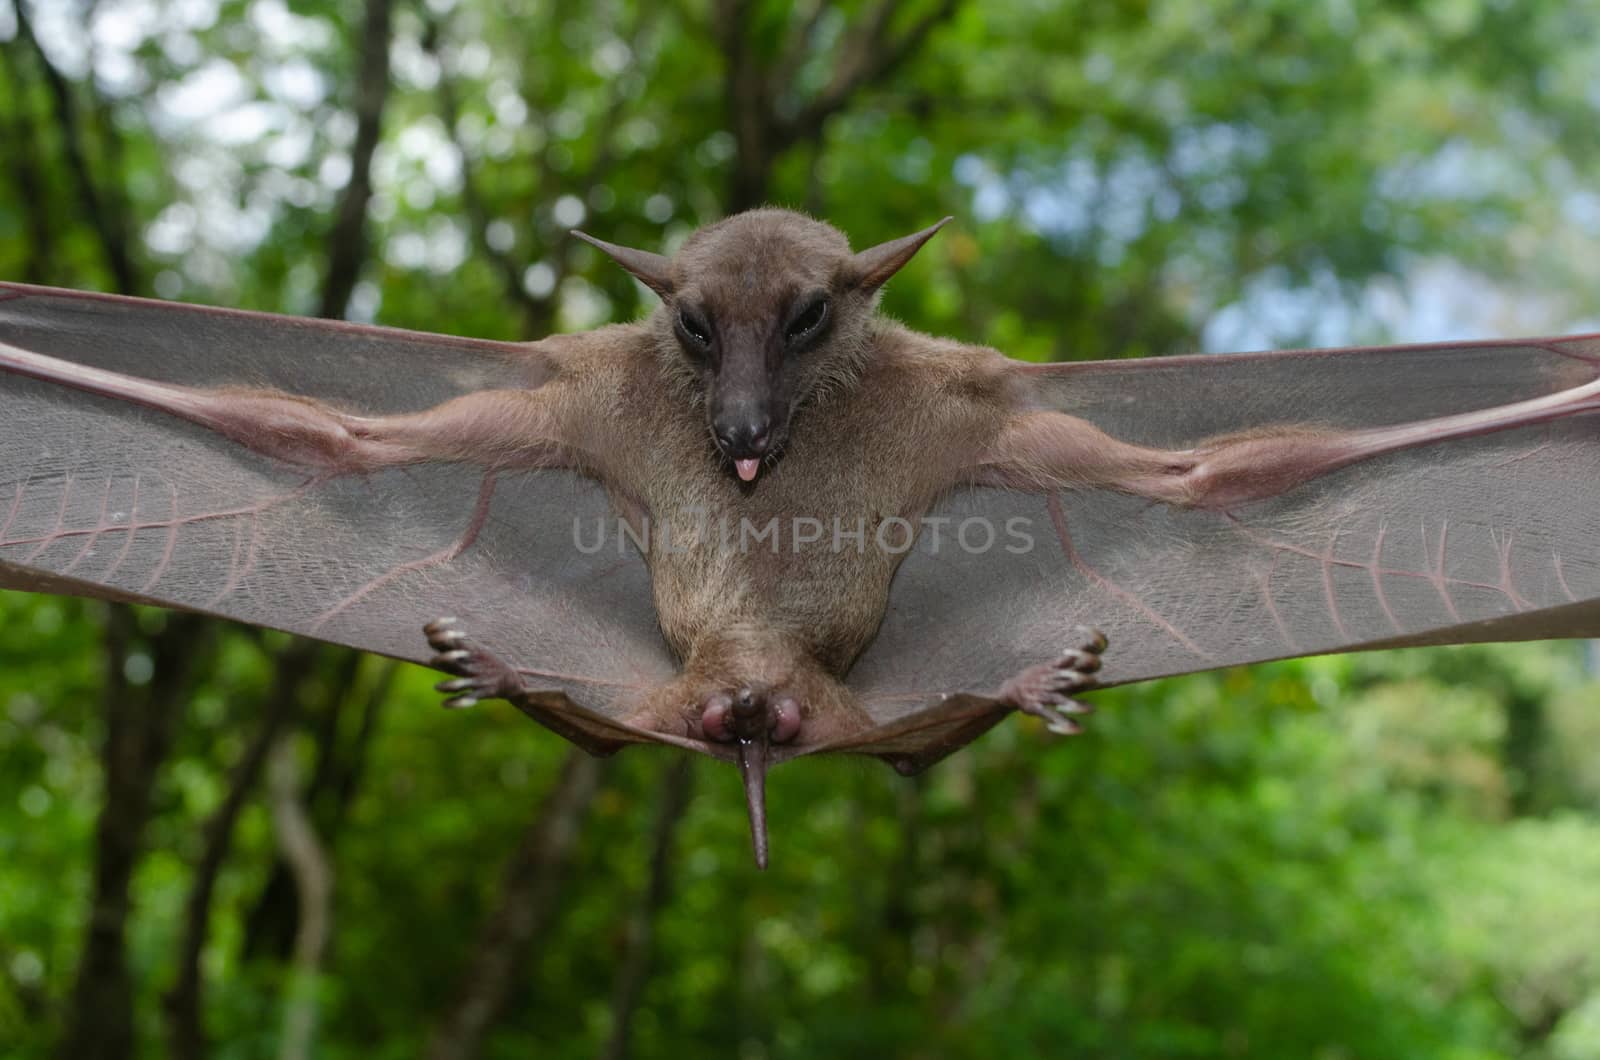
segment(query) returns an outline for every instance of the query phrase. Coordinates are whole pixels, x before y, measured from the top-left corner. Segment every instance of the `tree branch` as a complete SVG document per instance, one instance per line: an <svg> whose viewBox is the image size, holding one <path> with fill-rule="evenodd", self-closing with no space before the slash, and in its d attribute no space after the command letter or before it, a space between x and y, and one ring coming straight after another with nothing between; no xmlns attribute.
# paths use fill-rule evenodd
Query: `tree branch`
<svg viewBox="0 0 1600 1060"><path fill-rule="evenodd" d="M171 1055L177 1060L201 1060L209 1053L202 1017L203 980L201 965L216 882L228 854L235 824L283 727L293 715L302 678L318 647L314 641L296 639L273 658L274 682L264 705L259 728L232 771L227 794L205 825L202 852L197 862L185 905L184 927L179 950L177 978L166 998Z"/></svg>
<svg viewBox="0 0 1600 1060"><path fill-rule="evenodd" d="M889 27L899 0L881 0L859 31L846 39L832 77L814 99L783 125L787 139L798 140L816 139L827 119L843 109L858 91L882 82L919 49L933 29L953 15L961 0L940 0L896 39L889 40Z"/></svg>
<svg viewBox="0 0 1600 1060"><path fill-rule="evenodd" d="M105 95L96 88L93 73L96 55L94 33L86 32L91 73L87 83L94 128L101 147L102 165L112 176L101 185L108 227L116 236L125 253L131 257L132 208L128 196L130 177L125 168L126 155L122 135L117 127L111 104ZM89 29L101 0L89 0L84 15L85 30ZM137 281L136 271L130 266L130 277Z"/></svg>
<svg viewBox="0 0 1600 1060"><path fill-rule="evenodd" d="M28 245L22 277L25 282L48 284L53 273L51 262L54 250L54 240L50 225L50 197L46 194L44 181L36 164L37 157L43 153L43 145L30 114L30 101L12 58L12 45L0 43L0 70L4 76L5 91L1 94L15 103L15 114L0 127L6 142L17 146L7 153L17 193L17 202L27 204L23 211L28 228Z"/></svg>
<svg viewBox="0 0 1600 1060"><path fill-rule="evenodd" d="M71 85L52 63L34 35L24 0L19 0L13 6L20 38L34 55L47 84L61 132L67 164L84 214L97 234L117 291L124 294L136 293L139 286L132 260L126 230L118 226L104 206L83 146L81 126Z"/></svg>
<svg viewBox="0 0 1600 1060"><path fill-rule="evenodd" d="M139 638L137 613L126 605L113 605L106 625L104 659L106 674L103 696L106 736L102 755L105 780L104 804L97 821L93 888L84 945L59 1054L63 1060L118 1060L131 1054L133 1043L132 987L126 962L125 935L131 908L129 885L142 848L155 778L170 748L173 732L190 693L198 660L207 658L217 628L214 622L196 615L168 614L166 627L157 635ZM148 684L134 684L127 676L127 664L137 644L149 655L152 677Z"/></svg>
<svg viewBox="0 0 1600 1060"><path fill-rule="evenodd" d="M553 787L505 869L496 903L483 923L467 967L460 980L456 999L437 1024L425 1054L428 1060L471 1060L478 1055L486 1032L503 1009L521 960L556 908L562 874L577 842L579 823L594 794L600 773L600 762L575 749L569 752Z"/></svg>
<svg viewBox="0 0 1600 1060"><path fill-rule="evenodd" d="M366 212L372 195L371 161L381 135L382 116L389 92L389 50L391 30L391 0L367 0L363 25L356 101L357 133L351 156L351 175L338 207L335 223L329 237L330 259L324 282L318 315L330 318L343 317L367 254Z"/></svg>
<svg viewBox="0 0 1600 1060"><path fill-rule="evenodd" d="M609 1060L623 1060L628 1055L633 1018L647 985L653 952L656 919L670 896L672 847L692 786L694 761L686 757L681 757L666 767L658 796L659 810L655 824L649 875L645 891L630 917L624 953L620 962L612 1002L612 1027L610 1039L602 1056Z"/></svg>
<svg viewBox="0 0 1600 1060"><path fill-rule="evenodd" d="M335 851L349 808L360 785L371 740L397 670L395 662L386 663L364 698L360 720L348 750L338 746L337 718L343 711L357 671L348 664L361 662L361 654L350 650L334 687L340 690L330 704L328 714L316 737L318 757L305 797L328 850ZM243 954L247 958L264 953L281 958L290 953L300 917L289 866L280 858L276 861L246 920Z"/></svg>
<svg viewBox="0 0 1600 1060"><path fill-rule="evenodd" d="M333 782L340 756L339 733L346 706L351 699L363 658L363 653L347 648L329 648L324 654L333 672L324 708L316 715L314 725L308 720L316 755L309 779L305 785L304 799L314 812L322 805ZM325 829L327 813L318 814L317 827Z"/></svg>
<svg viewBox="0 0 1600 1060"><path fill-rule="evenodd" d="M269 773L269 791L274 825L280 849L295 879L302 912L294 946L292 967L284 1005L284 1025L278 1060L309 1060L313 1056L317 1013L316 982L332 930L333 870L300 796L292 746L287 739L281 739L273 750Z"/></svg>
<svg viewBox="0 0 1600 1060"><path fill-rule="evenodd" d="M821 0L814 0L804 19L791 34L781 54L772 69L771 82L781 91L787 86L793 84L806 60L817 31L824 17L833 9L832 5Z"/></svg>
<svg viewBox="0 0 1600 1060"><path fill-rule="evenodd" d="M719 0L717 7L718 45L724 56L727 73L724 86L725 104L735 143L734 161L726 208L731 214L762 205L767 198L772 162L776 153L772 142L774 131L770 86L747 39L748 0Z"/></svg>
<svg viewBox="0 0 1600 1060"><path fill-rule="evenodd" d="M366 697L357 730L348 751L330 771L329 784L332 792L333 804L325 828L330 840L341 830L364 775L372 738L399 667L395 660L387 660Z"/></svg>
<svg viewBox="0 0 1600 1060"><path fill-rule="evenodd" d="M445 31L439 21L428 19L422 46L438 61L441 72L437 88L440 115L450 140L462 161L462 201L470 223L474 245L499 273L509 301L518 306L524 316L523 333L526 338L541 338L554 330L556 303L553 297L536 298L523 287L523 270L516 260L490 246L487 233L493 219L473 176L471 162L457 132L460 115L459 101L440 46ZM592 187L603 182L617 160L616 139L613 134L626 103L620 77L607 82L607 98L602 108L595 152L586 168L564 175L560 182L573 187ZM560 248L551 257L557 285L570 270L570 256L574 245L564 231L540 231L536 222L532 230L533 244ZM559 139L546 131L543 148L536 157L541 187L556 185L556 172L550 157ZM655 8L643 7L632 35L635 52Z"/></svg>
<svg viewBox="0 0 1600 1060"><path fill-rule="evenodd" d="M774 75L790 77L805 63L806 49L818 12L802 25L770 72L766 71L748 40L748 0L719 0L717 8L718 43L726 65L724 91L728 116L736 147L726 206L731 213L761 205L769 196L772 170L778 158L797 144L818 142L827 119L845 109L859 91L883 82L921 47L932 30L955 12L961 0L939 0L896 38L890 31L901 0L881 0L843 41L829 82L814 98L786 117L772 103L787 82Z"/></svg>
<svg viewBox="0 0 1600 1060"><path fill-rule="evenodd" d="M524 318L524 335L531 338L547 330L554 313L549 300L536 299L523 285L523 271L510 256L495 249L487 238L491 220L488 210L478 190L464 144L460 140L458 129L460 110L453 83L439 46L442 30L438 22L431 18L427 21L422 47L434 57L440 68L437 95L440 114L448 136L462 163L462 201L468 216L474 242L478 250L500 274L507 298L520 308Z"/></svg>

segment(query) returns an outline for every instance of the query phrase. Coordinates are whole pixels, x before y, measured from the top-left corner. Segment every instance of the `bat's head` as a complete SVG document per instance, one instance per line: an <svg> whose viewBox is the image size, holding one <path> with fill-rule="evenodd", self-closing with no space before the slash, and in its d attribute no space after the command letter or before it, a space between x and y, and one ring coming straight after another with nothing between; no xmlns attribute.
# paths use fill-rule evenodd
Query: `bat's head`
<svg viewBox="0 0 1600 1060"><path fill-rule="evenodd" d="M654 318L660 337L703 405L718 448L744 482L755 479L763 462L775 458L788 439L792 417L807 403L855 383L863 365L880 289L949 218L919 232L854 254L838 229L790 210L762 209L739 214L696 231L672 258L607 243L581 233L573 233L599 248L662 297L663 305Z"/></svg>

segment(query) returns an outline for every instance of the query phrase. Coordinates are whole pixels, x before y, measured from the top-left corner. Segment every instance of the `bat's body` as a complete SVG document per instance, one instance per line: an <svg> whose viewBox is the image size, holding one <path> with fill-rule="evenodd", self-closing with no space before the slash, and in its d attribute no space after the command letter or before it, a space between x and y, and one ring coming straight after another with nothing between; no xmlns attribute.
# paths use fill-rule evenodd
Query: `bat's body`
<svg viewBox="0 0 1600 1060"><path fill-rule="evenodd" d="M664 442L648 458L610 479L614 489L652 519L649 559L658 614L668 642L686 660L730 658L747 667L760 657L792 667L815 667L840 678L873 638L887 604L890 581L905 552L907 531L941 495L974 471L967 460L1001 405L999 378L984 352L952 346L939 363L922 356L920 340L887 323L872 336L872 357L860 384L797 417L786 451L751 484L741 483L718 459L699 416L653 393L622 413L650 426L650 436ZM866 726L862 719L818 717L823 729L807 738L830 739ZM738 687L754 678L727 671L707 676ZM929 448L924 430L951 440L947 447ZM741 653L737 647L743 637L766 646ZM894 409L881 408L884 394L894 394ZM840 688L837 702L847 708L851 698Z"/></svg>
<svg viewBox="0 0 1600 1060"><path fill-rule="evenodd" d="M13 344L0 345L0 369L183 419L300 478L302 490L448 464L482 477L472 520L453 546L377 577L319 614L310 632L343 618L401 575L449 567L490 531L497 477L575 473L603 486L617 520L577 526L549 572L584 570L629 538L646 559L654 616L678 673L619 680L516 665L476 640L484 614L429 625L435 664L459 675L441 686L458 706L499 695L597 753L643 738L689 746L741 761L763 862L761 779L767 760L825 748L874 751L909 769L926 764L1019 708L1072 732L1073 692L1092 685L1104 639L1070 622L1072 608L1017 626L1018 663L980 665L993 681L919 692L892 683L920 670L915 657L886 669L881 648L858 669L896 597L934 624L924 605L941 561L975 599L1008 586L995 622L1051 577L1042 567L1032 579L1005 555L1013 520L1002 505L986 517L985 547L919 557L909 578L895 581L926 516L972 494L1041 497L1038 522L1076 577L1206 664L1223 662L1180 625L1084 559L1061 499L1065 492L1120 495L1147 505L1124 516L1127 540L1156 553L1192 532L1200 543L1230 533L1271 560L1246 569L1287 654L1355 646L1335 580L1359 565L1389 629L1366 644L1547 634L1519 577L1512 536L1495 537L1505 497L1487 497L1484 523L1499 552L1499 581L1446 563L1448 520L1441 519L1435 564L1425 517L1415 571L1392 558L1403 532L1380 521L1366 561L1349 560L1334 534L1319 562L1333 638L1315 633L1271 585L1311 551L1293 542L1318 524L1365 518L1359 501L1285 516L1276 537L1237 514L1316 500L1308 484L1337 479L1354 499L1368 480L1348 469L1391 455L1456 443L1485 483L1502 479L1507 462L1566 454L1562 471L1587 484L1599 442L1600 353L1573 339L1536 347L1550 356L1498 401L1416 402L1425 413L1347 426L1320 411L1228 428L1227 410L1202 409L1198 419L1219 424L1174 446L1122 440L1067 409L1052 377L989 350L916 334L875 315L876 291L938 228L853 255L834 229L783 211L756 211L698 233L674 259L597 243L664 298L650 319L501 351L491 379L434 404L383 412L260 386L200 387L71 362ZM1600 631L1593 489L1558 533L1528 530L1553 559L1552 602L1574 606L1563 632ZM7 537L29 493L23 478L0 533L0 559L54 578L76 577L83 558L40 560L68 535L69 476L53 532ZM209 610L250 579L255 541L235 548L232 576ZM1441 606L1408 597L1414 579L1431 584L1445 613L1419 627L1411 617ZM555 609L545 626L524 631L527 654L562 634ZM1463 603L1480 589L1505 597L1466 616ZM1178 522L1147 529L1151 502ZM1533 437L1544 437L1494 450L1491 436ZM1213 622L1241 613L1242 589ZM103 513L89 543L119 526ZM971 565L989 552L993 582ZM956 664L929 654L930 673ZM128 528L123 553L135 551L136 529ZM83 587L36 579L37 587ZM459 609L442 597L434 613ZM966 646L946 640L942 656Z"/></svg>

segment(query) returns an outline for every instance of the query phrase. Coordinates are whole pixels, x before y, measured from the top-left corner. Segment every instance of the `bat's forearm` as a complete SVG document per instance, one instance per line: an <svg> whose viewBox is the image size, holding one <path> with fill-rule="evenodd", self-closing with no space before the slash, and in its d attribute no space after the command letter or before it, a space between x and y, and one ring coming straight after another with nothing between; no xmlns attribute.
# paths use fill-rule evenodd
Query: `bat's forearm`
<svg viewBox="0 0 1600 1060"><path fill-rule="evenodd" d="M1248 435L1212 439L1188 450L1167 450L1128 444L1075 417L1054 411L1023 415L1008 425L986 455L977 478L979 483L1040 492L1068 489L1105 489L1131 494L1179 507L1217 509L1281 494L1305 481L1353 461L1339 458L1348 451L1347 433L1286 426Z"/></svg>
<svg viewBox="0 0 1600 1060"><path fill-rule="evenodd" d="M574 462L571 441L563 437L553 403L538 391L484 391L466 395L419 413L378 417L358 416L311 399L264 389L191 387L148 380L65 361L0 343L0 371L34 378L159 411L201 425L263 456L325 473L353 473L431 461L463 461L499 468L561 466Z"/></svg>
<svg viewBox="0 0 1600 1060"><path fill-rule="evenodd" d="M1111 436L1084 420L1060 412L1038 411L1012 416L982 454L972 476L977 484L1040 492L1079 488L1105 488L1157 498L1172 503L1182 503L1183 481L1194 471L1194 454L1133 445Z"/></svg>
<svg viewBox="0 0 1600 1060"><path fill-rule="evenodd" d="M1106 434L1085 421L1059 412L1032 412L1013 418L983 457L977 477L981 483L1042 491L1069 488L1105 488L1183 507L1220 510L1277 496L1313 479L1382 454L1549 422L1580 414L1600 412L1600 380L1542 397L1471 412L1377 428L1345 430L1287 425L1210 439L1189 450L1166 450L1132 445Z"/></svg>

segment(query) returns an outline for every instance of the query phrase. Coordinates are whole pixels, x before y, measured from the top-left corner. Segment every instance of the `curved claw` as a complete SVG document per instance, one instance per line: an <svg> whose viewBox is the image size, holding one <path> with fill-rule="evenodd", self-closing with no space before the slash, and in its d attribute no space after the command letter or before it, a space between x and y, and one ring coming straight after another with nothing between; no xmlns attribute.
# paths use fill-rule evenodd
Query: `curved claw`
<svg viewBox="0 0 1600 1060"><path fill-rule="evenodd" d="M443 617L424 626L424 632L431 644L437 649L443 651L465 640L466 636L465 632L458 628L458 620L453 617Z"/></svg>
<svg viewBox="0 0 1600 1060"><path fill-rule="evenodd" d="M1028 668L1002 686L997 698L1023 712L1043 719L1049 732L1061 735L1078 735L1083 727L1073 716L1092 713L1092 706L1072 698L1073 693L1094 688L1099 683L1096 676L1102 665L1101 656L1107 646L1107 638L1097 630L1081 626L1074 630L1075 641L1069 643L1054 662Z"/></svg>
<svg viewBox="0 0 1600 1060"><path fill-rule="evenodd" d="M1074 632L1080 640L1081 644L1080 650L1092 653L1097 655L1104 652L1108 645L1108 640L1104 633L1094 628L1083 625L1079 625L1074 628Z"/></svg>
<svg viewBox="0 0 1600 1060"><path fill-rule="evenodd" d="M1088 703L1068 697L1064 697L1058 702L1053 705L1053 709L1060 714L1075 715L1086 715L1094 713L1094 707Z"/></svg>
<svg viewBox="0 0 1600 1060"><path fill-rule="evenodd" d="M1098 672L1103 664L1100 654L1074 649L1069 649L1057 660L1056 667L1065 673L1073 673L1081 675L1088 675Z"/></svg>
<svg viewBox="0 0 1600 1060"><path fill-rule="evenodd" d="M449 697L442 704L449 709L461 709L474 706L483 699L499 697L510 698L520 692L520 678L504 661L475 644L456 619L447 617L424 625L424 633L436 653L429 662L431 666L456 676L435 684L435 690Z"/></svg>
<svg viewBox="0 0 1600 1060"><path fill-rule="evenodd" d="M1083 730L1080 724L1068 717L1056 716L1048 719L1045 726L1047 731L1059 735L1068 736L1079 735Z"/></svg>

